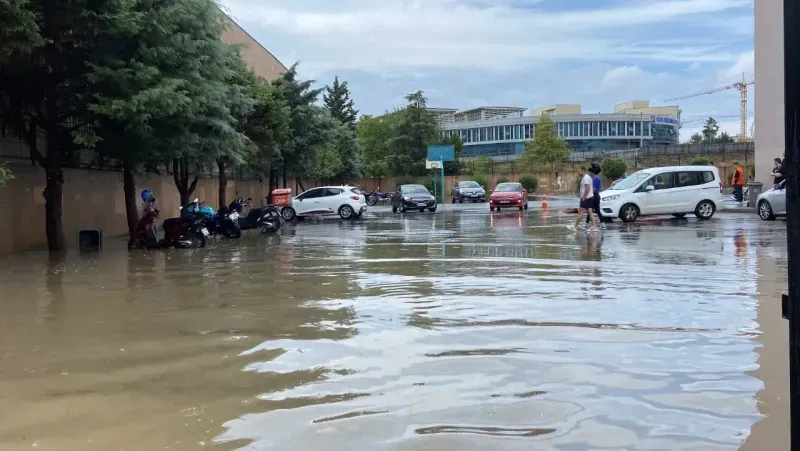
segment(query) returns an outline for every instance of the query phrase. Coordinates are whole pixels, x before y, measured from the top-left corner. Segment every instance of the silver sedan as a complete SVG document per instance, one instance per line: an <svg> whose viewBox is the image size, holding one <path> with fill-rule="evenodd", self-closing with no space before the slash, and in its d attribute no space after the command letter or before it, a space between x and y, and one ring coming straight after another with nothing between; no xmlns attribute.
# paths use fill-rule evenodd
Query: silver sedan
<svg viewBox="0 0 800 451"><path fill-rule="evenodd" d="M786 182L783 181L767 191L763 192L757 199L757 210L759 217L763 220L774 220L777 216L786 216Z"/></svg>

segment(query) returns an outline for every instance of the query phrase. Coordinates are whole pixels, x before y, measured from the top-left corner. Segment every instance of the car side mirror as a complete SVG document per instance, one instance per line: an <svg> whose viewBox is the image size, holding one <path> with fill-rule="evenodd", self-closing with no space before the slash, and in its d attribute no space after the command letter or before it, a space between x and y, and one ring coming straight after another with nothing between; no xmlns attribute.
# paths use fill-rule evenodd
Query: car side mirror
<svg viewBox="0 0 800 451"><path fill-rule="evenodd" d="M429 192L432 196L434 194L433 191L434 190L429 190Z"/></svg>
<svg viewBox="0 0 800 451"><path fill-rule="evenodd" d="M249 202L253 200L251 197L248 197L247 200Z"/></svg>
<svg viewBox="0 0 800 451"><path fill-rule="evenodd" d="M490 193L491 193L495 192L494 191L492 188L490 191L489 189Z"/></svg>
<svg viewBox="0 0 800 451"><path fill-rule="evenodd" d="M652 185L648 185L645 190L646 192L650 192L655 190L655 187Z"/></svg>

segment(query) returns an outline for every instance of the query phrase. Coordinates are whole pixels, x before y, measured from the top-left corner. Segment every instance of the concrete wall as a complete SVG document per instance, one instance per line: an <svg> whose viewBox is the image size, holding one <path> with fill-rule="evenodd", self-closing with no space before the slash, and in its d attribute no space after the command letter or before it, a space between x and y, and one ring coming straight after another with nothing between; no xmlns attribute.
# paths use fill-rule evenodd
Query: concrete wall
<svg viewBox="0 0 800 451"><path fill-rule="evenodd" d="M765 183L771 183L772 179L770 175L774 158L782 156L785 147L784 124L784 75L783 52L783 0L757 0L755 4L755 78L757 83L754 87L755 91L755 139L756 179Z"/></svg>
<svg viewBox="0 0 800 451"><path fill-rule="evenodd" d="M71 169L65 171L63 219L64 230L70 248L74 248L77 229L102 229L106 237L121 236L127 233L122 174L117 172ZM44 225L44 199L42 195L45 184L44 172L41 168L21 165L12 165L11 169L15 178L5 187L0 189L0 204L5 209L0 218L0 255L47 246ZM180 200L171 175L151 178L137 178L137 196L144 188L155 191L162 220L179 214ZM230 202L237 188L242 197L253 197L255 205L263 205L267 191L266 185L256 182L228 181L227 194ZM216 207L218 184L216 179L201 179L193 195Z"/></svg>

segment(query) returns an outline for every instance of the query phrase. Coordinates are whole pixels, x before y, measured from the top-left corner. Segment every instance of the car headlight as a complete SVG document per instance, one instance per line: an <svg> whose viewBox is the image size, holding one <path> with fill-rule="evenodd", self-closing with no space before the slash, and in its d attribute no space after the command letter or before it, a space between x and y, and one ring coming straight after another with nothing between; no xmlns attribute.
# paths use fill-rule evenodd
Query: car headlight
<svg viewBox="0 0 800 451"><path fill-rule="evenodd" d="M607 202L615 200L619 198L621 196L617 195L613 195L611 196L610 196L602 198L602 201Z"/></svg>
<svg viewBox="0 0 800 451"><path fill-rule="evenodd" d="M404 197L402 198L406 201L411 201L411 198L409 197Z"/></svg>
<svg viewBox="0 0 800 451"><path fill-rule="evenodd" d="M435 200L435 197L434 196L430 196L429 200Z"/></svg>

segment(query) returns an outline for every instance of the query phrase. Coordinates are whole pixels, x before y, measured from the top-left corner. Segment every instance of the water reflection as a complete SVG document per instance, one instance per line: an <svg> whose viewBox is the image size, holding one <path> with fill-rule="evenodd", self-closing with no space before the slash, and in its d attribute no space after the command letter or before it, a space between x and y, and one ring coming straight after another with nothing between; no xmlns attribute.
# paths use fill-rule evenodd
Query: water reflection
<svg viewBox="0 0 800 451"><path fill-rule="evenodd" d="M220 449L476 450L493 449L582 450L586 449L689 450L735 450L758 418L754 396L763 385L749 373L757 368L756 274L749 270L759 253L775 252L776 233L754 218L734 222L664 221L612 225L600 234L572 233L564 226L571 219L554 212L489 212L480 204L474 209L402 216L382 215L362 222L310 221L286 227L274 236L249 235L239 241L219 241L202 250L131 253L110 246L101 253L50 261L37 254L4 258L0 289L11 297L0 305L0 411L19 413L0 423L0 448L14 451L36 447L71 451L120 449L133 444L140 449L190 449L213 445Z"/></svg>

